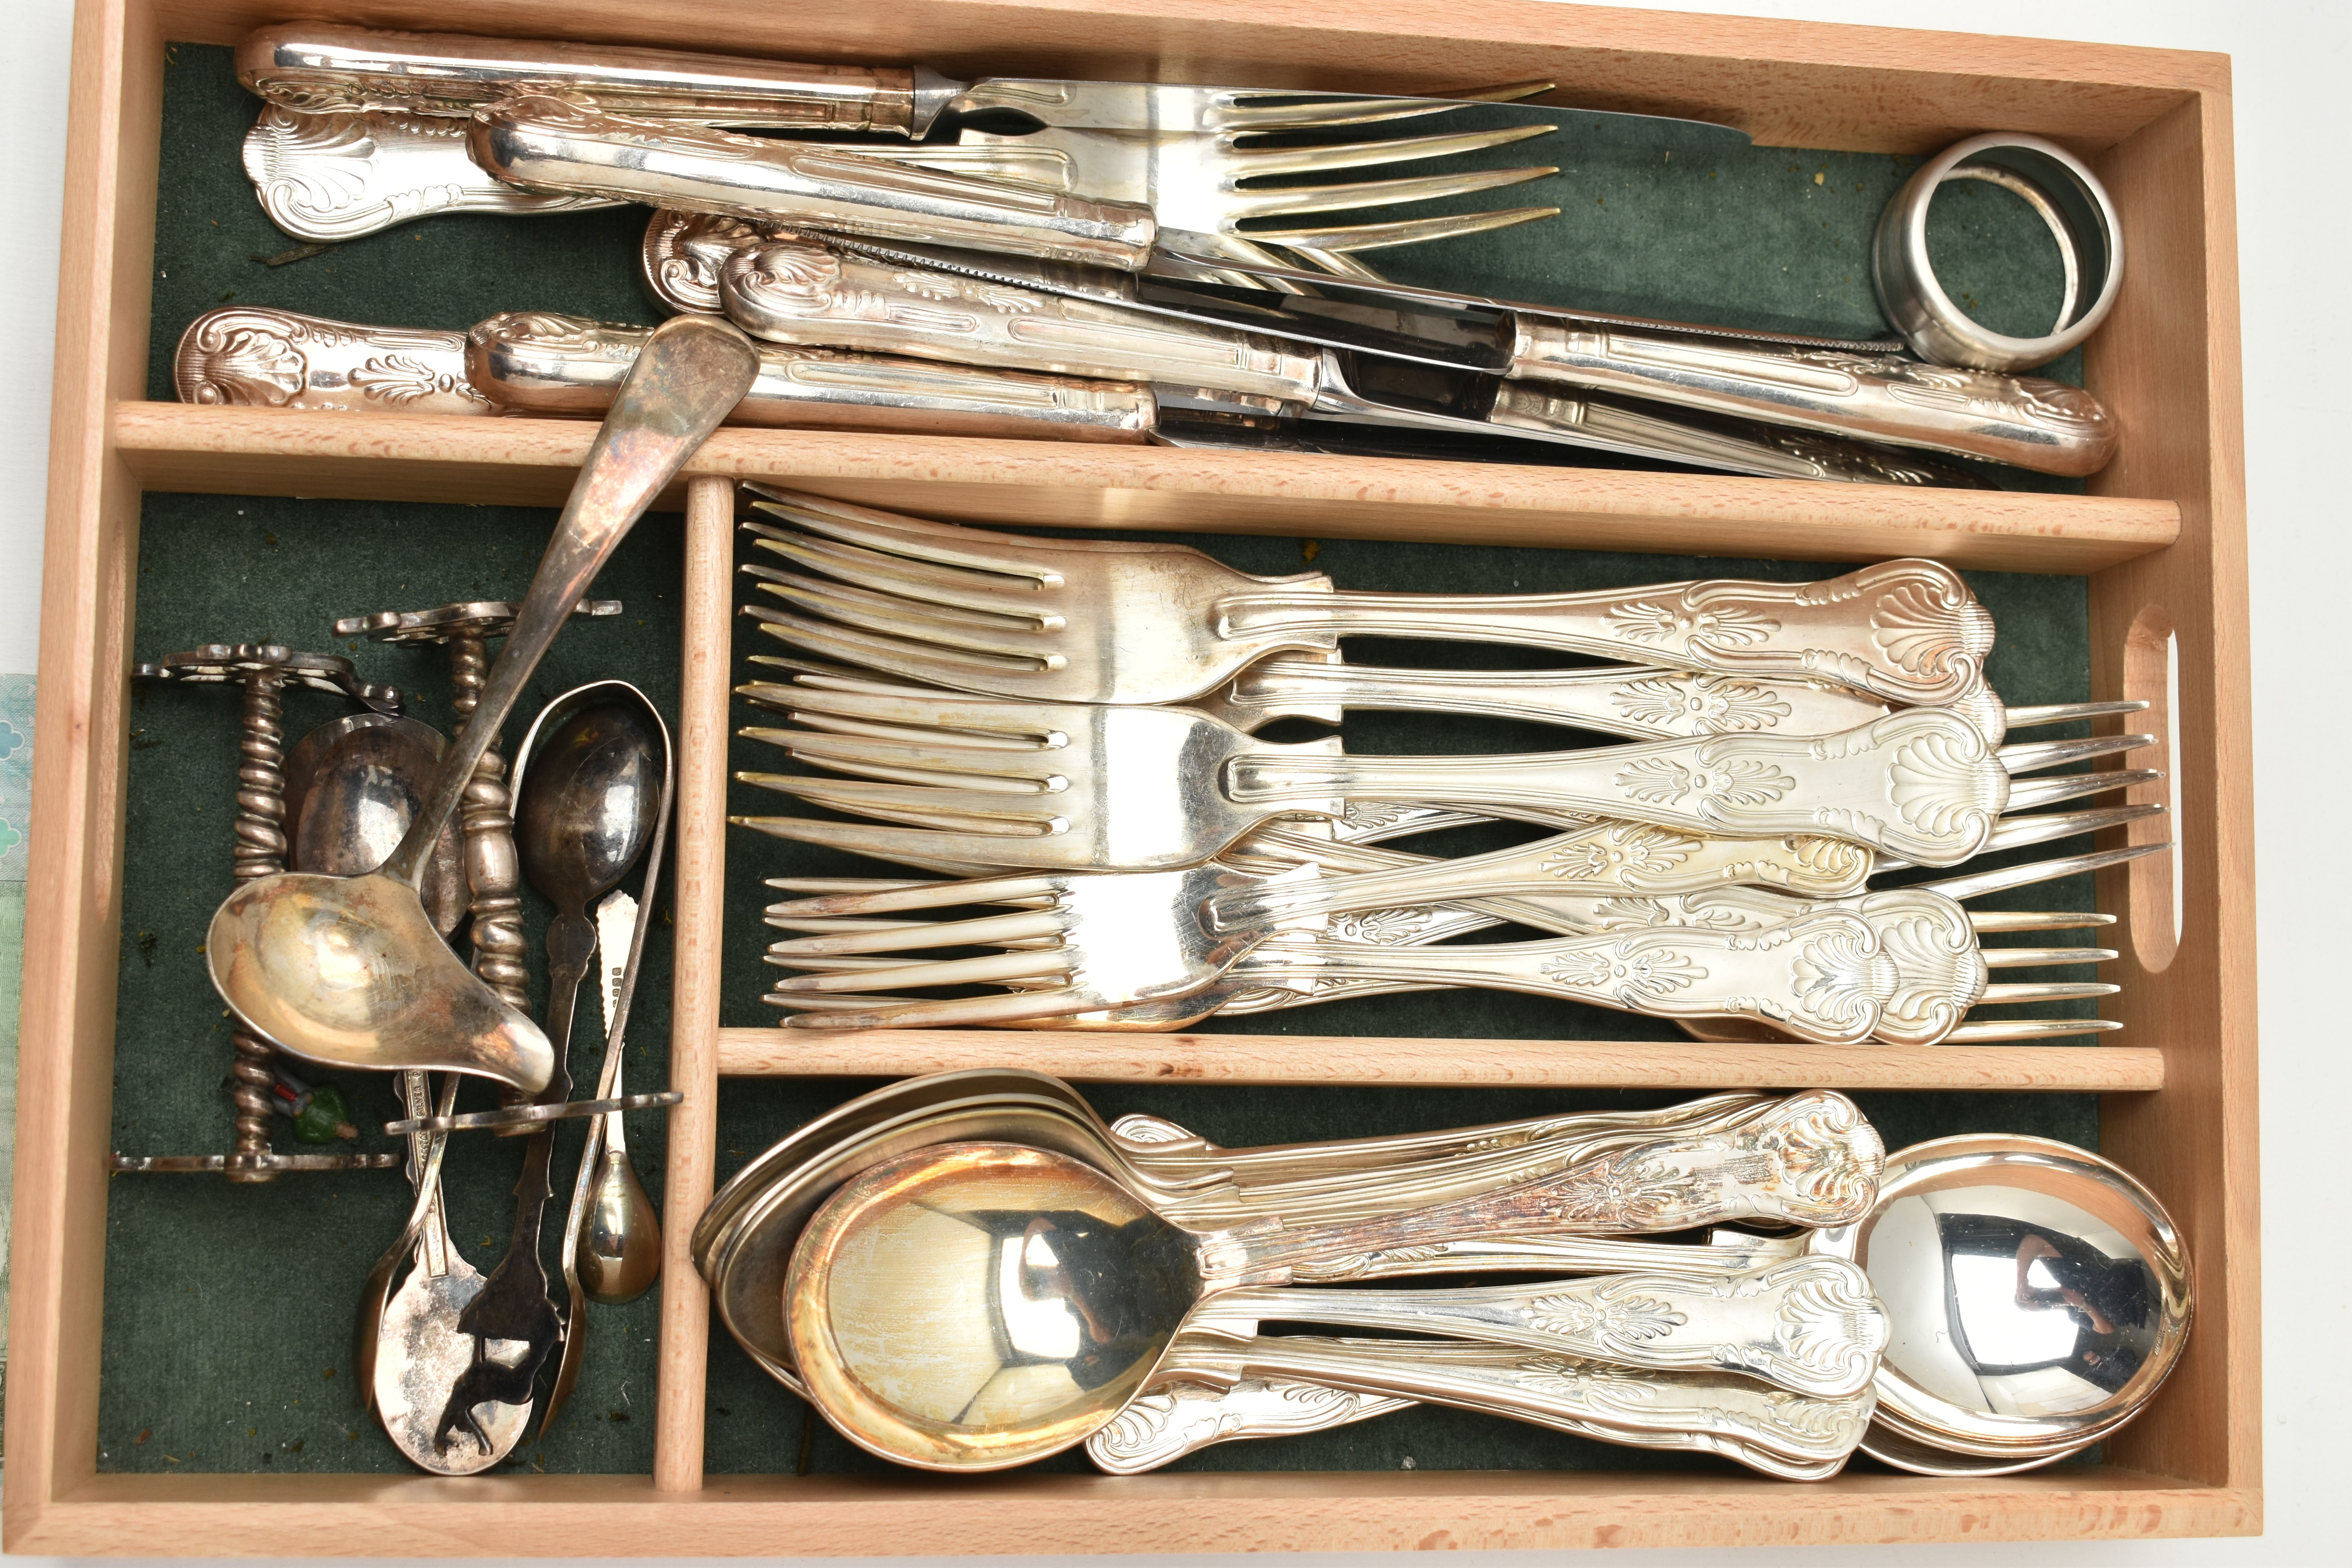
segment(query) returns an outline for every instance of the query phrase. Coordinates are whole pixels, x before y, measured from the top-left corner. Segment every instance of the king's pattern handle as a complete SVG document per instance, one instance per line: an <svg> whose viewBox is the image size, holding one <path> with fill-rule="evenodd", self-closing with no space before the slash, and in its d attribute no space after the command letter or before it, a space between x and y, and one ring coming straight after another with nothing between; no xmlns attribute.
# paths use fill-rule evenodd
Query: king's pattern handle
<svg viewBox="0 0 2352 1568"><path fill-rule="evenodd" d="M645 119L768 128L909 132L915 107L915 78L909 68L798 63L635 47L378 30L315 21L268 26L247 35L236 52L236 75L247 89L287 109L315 113L385 109L437 117L461 116L508 99L542 93L592 103Z"/></svg>
<svg viewBox="0 0 2352 1568"><path fill-rule="evenodd" d="M1520 316L1512 350L1512 376L1577 385L1867 440L1966 455L2075 478L2095 472L2113 459L2118 438L2117 426L2095 397L2080 388L2043 379L1827 350L1769 350Z"/></svg>
<svg viewBox="0 0 2352 1568"><path fill-rule="evenodd" d="M1053 437L1104 442L1141 442L1156 425L1156 402L1150 388L1133 384L975 368L844 351L760 344L760 372L751 390L730 416L730 423L780 427L835 427L989 437ZM547 312L509 312L480 322L468 334L466 364L472 384L502 408L542 414L596 415L607 408L650 330Z"/></svg>
<svg viewBox="0 0 2352 1568"><path fill-rule="evenodd" d="M1094 300L1050 295L924 268L896 266L838 251L813 239L784 237L735 250L720 267L720 292L729 316L751 335L778 342L845 347L977 365L1171 384L1261 400L1260 412L1313 400L1320 375L1318 357L1242 331L1177 321Z"/></svg>
<svg viewBox="0 0 2352 1568"><path fill-rule="evenodd" d="M1157 228L1149 206L1097 201L1019 183L990 180L862 156L852 149L743 136L698 126L667 125L598 111L557 98L537 97L503 101L476 110L467 136L474 162L496 177L530 188L758 219L887 239L962 247L1129 270L1148 260Z"/></svg>
<svg viewBox="0 0 2352 1568"><path fill-rule="evenodd" d="M1229 639L1307 631L1520 644L1628 662L1739 676L1830 680L1903 704L1947 703L1982 685L1982 662L1995 640L1992 618L1957 574L1937 563L1909 559L1882 563L1833 579L1796 584L1723 579L1573 594L1475 595L1266 591L1232 595L1214 605L1213 625Z"/></svg>
<svg viewBox="0 0 2352 1568"><path fill-rule="evenodd" d="M1927 866L1952 866L1981 851L2009 798L2009 773L1976 728L1955 712L1924 707L1902 710L1868 725L1821 737L1740 736L1548 753L1408 757L1314 754L1278 749L1240 752L1227 761L1224 788L1237 805L1311 811L1327 808L1331 799L1441 801L1507 813L1514 808L1547 808L1650 824L1695 835L1757 838L1811 833L1841 838Z"/></svg>
<svg viewBox="0 0 2352 1568"><path fill-rule="evenodd" d="M1443 1289L1244 1289L1211 1297L1187 1319L1187 1332L1254 1337L1261 1321L1381 1330L1552 1352L1653 1372L1728 1371L1796 1392L1832 1399L1857 1394L1868 1388L1889 1334L1885 1317L1861 1269L1841 1259L1804 1257L1711 1282L1665 1274L1629 1273L1521 1286Z"/></svg>

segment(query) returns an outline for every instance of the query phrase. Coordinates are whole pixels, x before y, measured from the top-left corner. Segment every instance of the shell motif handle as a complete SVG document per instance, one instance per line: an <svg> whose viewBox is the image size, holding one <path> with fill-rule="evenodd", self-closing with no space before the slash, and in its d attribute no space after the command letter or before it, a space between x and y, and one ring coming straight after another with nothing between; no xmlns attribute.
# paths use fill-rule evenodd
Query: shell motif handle
<svg viewBox="0 0 2352 1568"><path fill-rule="evenodd" d="M1726 733L1821 734L1843 731L1886 715L1887 701L1830 682L1716 675L1660 668L1526 670L1466 670L1370 667L1274 658L1253 665L1214 693L1192 704L1243 729L1253 729L1276 718L1298 717L1338 722L1344 709L1454 711L1577 727L1643 740L1690 738Z"/></svg>
<svg viewBox="0 0 2352 1568"><path fill-rule="evenodd" d="M1380 1330L1512 1345L1654 1372L1717 1371L1745 1374L1799 1394L1837 1399L1867 1390L1889 1335L1885 1316L1861 1269L1841 1259L1806 1257L1717 1281L1696 1281L1666 1274L1629 1273L1526 1286L1435 1290L1277 1289L1242 1289L1212 1297L1187 1320L1186 1331L1254 1337L1261 1321Z"/></svg>
<svg viewBox="0 0 2352 1568"><path fill-rule="evenodd" d="M1813 737L1745 736L1524 755L1404 757L1315 755L1270 749L1243 752L1227 760L1224 788L1237 805L1314 812L1334 798L1444 801L1509 813L1513 807L1562 809L1705 835L1760 838L1800 833L1832 836L1932 868L1954 865L1981 851L2009 798L2009 773L1979 731L1963 718L1941 709L1911 709L1839 734Z"/></svg>
<svg viewBox="0 0 2352 1568"><path fill-rule="evenodd" d="M1202 1270L1211 1288L1286 1283L1297 1267L1416 1246L1494 1236L1652 1234L1744 1219L1811 1226L1837 1225L1864 1213L1874 1200L1885 1153L1880 1138L1852 1101L1832 1092L1814 1091L1768 1103L1730 1126L1644 1142L1527 1183L1402 1214L1289 1232L1277 1222L1204 1234L1200 1253Z"/></svg>
<svg viewBox="0 0 2352 1568"><path fill-rule="evenodd" d="M1791 430L1742 419L1698 423L1561 391L1555 384L1507 379L1499 384L1486 421L1493 426L1687 462L1696 466L1748 476L1877 484L1985 489L1984 481L1950 467L1828 435Z"/></svg>
<svg viewBox="0 0 2352 1568"><path fill-rule="evenodd" d="M1157 228L1148 205L1093 200L1024 184L993 181L861 156L853 150L738 135L697 126L665 125L603 112L553 98L535 96L476 110L467 137L474 162L494 176L531 189L597 196L906 241L956 246L1127 270L1139 269L1149 258Z"/></svg>
<svg viewBox="0 0 2352 1568"><path fill-rule="evenodd" d="M1038 437L1132 443L1147 440L1156 422L1156 402L1149 388L1132 384L971 368L840 351L762 344L758 379L729 423L775 427L831 427L1021 438ZM531 413L598 416L608 406L650 330L543 312L510 312L479 322L468 335L467 368L472 383L502 407Z"/></svg>
<svg viewBox="0 0 2352 1568"><path fill-rule="evenodd" d="M1260 411L1313 399L1320 360L1242 331L1179 321L1101 302L1053 296L913 267L897 267L842 253L807 238L783 238L733 252L721 267L720 289L729 317L751 334L772 342L850 348L995 367L1174 384L1265 401Z"/></svg>
<svg viewBox="0 0 2352 1568"><path fill-rule="evenodd" d="M1834 1399L1802 1395L1721 1373L1663 1373L1632 1371L1549 1352L1409 1340L1331 1340L1301 1336L1257 1339L1234 1348L1212 1339L1181 1339L1160 1365L1161 1381L1224 1384L1252 1377L1316 1384L1375 1399L1406 1398L1514 1418L1625 1445L1713 1452L1784 1479L1822 1479L1836 1473L1862 1440L1876 1401L1872 1391ZM1144 1444L1131 1428L1160 1420L1160 1413L1139 1399L1100 1435L1102 1451L1137 1451Z"/></svg>
<svg viewBox="0 0 2352 1568"><path fill-rule="evenodd" d="M1108 1474L1141 1474L1218 1442L1242 1438L1276 1437L1325 1430L1414 1405L1418 1400L1398 1396L1368 1395L1291 1379L1246 1377L1226 1389L1194 1382L1170 1382L1133 1397L1110 1424L1087 1438L1087 1457Z"/></svg>
<svg viewBox="0 0 2352 1568"><path fill-rule="evenodd" d="M188 325L174 352L173 378L179 399L195 405L347 411L485 415L495 411L467 378L464 333L363 326L270 308L232 307L205 311Z"/></svg>
<svg viewBox="0 0 2352 1568"><path fill-rule="evenodd" d="M1872 866L1871 852L1842 839L1814 836L1769 840L1714 837L1631 822L1605 821L1588 829L1487 854L1447 859L1402 859L1392 852L1367 851L1363 847L1334 847L1311 857L1317 863L1339 869L1389 861L1391 869L1360 869L1316 879L1239 887L1214 894L1202 904L1202 922L1214 931L1236 931L1307 915L1408 907L1456 899L1574 894L1598 898L1684 892L1763 880L1822 898L1859 891Z"/></svg>
<svg viewBox="0 0 2352 1568"><path fill-rule="evenodd" d="M1904 704L1946 703L1982 685L1982 661L1994 644L1993 619L1955 572L1935 562L1896 559L1819 583L1790 584L1717 580L1577 594L1482 595L1270 592L1236 595L1217 603L1212 614L1220 637L1234 638L1307 631L1517 644L1644 665L1663 665L1728 675L1831 680Z"/></svg>
<svg viewBox="0 0 2352 1568"><path fill-rule="evenodd" d="M236 55L237 78L247 89L285 108L308 111L395 110L433 116L464 116L483 106L519 96L548 94L591 102L647 119L747 126L908 132L915 109L915 78L908 68L793 63L644 47L377 30L317 22L300 22L261 28L245 37Z"/></svg>
<svg viewBox="0 0 2352 1568"><path fill-rule="evenodd" d="M2090 393L2054 381L1832 351L1765 350L1520 317L1512 351L1512 376L1570 384L1727 415L1769 420L1832 435L1968 455L2058 475L2079 477L2098 471L2114 458L2118 427Z"/></svg>

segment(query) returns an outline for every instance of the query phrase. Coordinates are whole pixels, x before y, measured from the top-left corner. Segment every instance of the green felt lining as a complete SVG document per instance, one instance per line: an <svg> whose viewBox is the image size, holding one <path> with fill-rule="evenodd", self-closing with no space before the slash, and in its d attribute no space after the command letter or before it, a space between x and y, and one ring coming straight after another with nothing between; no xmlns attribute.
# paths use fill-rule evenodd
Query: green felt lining
<svg viewBox="0 0 2352 1568"><path fill-rule="evenodd" d="M405 1471L406 1464L352 1402L349 1335L361 1279L406 1213L405 1183L383 1172L235 1188L214 1177L120 1176L110 1190L99 1441L102 1471ZM1617 122L1571 116L1540 155L1564 174L1512 199L1561 204L1562 219L1471 243L1495 292L1562 281L1596 307L1857 333L1879 331L1858 249L1907 160L1729 147L1717 132L1645 144ZM649 321L632 268L641 210L525 220L433 218L278 268L254 260L294 248L262 216L236 157L254 105L230 77L227 50L180 45L170 51L150 393L168 398L170 351L189 319L217 303L266 304L385 324L459 328L497 310L533 307ZM520 594L555 515L547 510L152 495L144 506L133 647L148 660L202 641L278 639L325 652L336 616ZM197 951L210 910L227 889L236 699L220 689L141 688L131 709L113 1136L128 1152L218 1152L228 1141L226 1027ZM1151 1110L1231 1145L1467 1123L1584 1107L1665 1103L1673 1096L1592 1091L1113 1086L1088 1091L1105 1116ZM1510 1423L1422 1409L1314 1437L1213 1447L1185 1468L1694 1468L1717 1462L1618 1450ZM1694 574L1799 578L1837 571L1811 564L1327 541L1313 561L1347 587L1486 591L1608 586ZM629 606L624 618L566 632L507 734L512 743L541 700L585 679L620 674L676 714L679 521L660 515L643 523L596 586ZM583 1383L553 1436L518 1447L514 1468L643 1474L651 1465L655 1297L592 1310ZM1496 994L1382 998L1207 1026L1260 1032L1651 1039L1672 1051L1675 1036L1653 1021ZM763 1375L720 1333L710 1356L708 1465L714 1473L792 1472L877 1468ZM1972 574L2001 627L1991 672L2012 703L2087 696L2087 606L2079 578ZM2055 268L2037 223L1988 186L1960 186L1937 202L1936 261L1956 290L2029 310ZM1863 1096L1891 1145L1968 1130L2036 1132L2096 1145L2096 1100L2086 1095ZM766 1023L762 875L852 867L740 833L730 842L723 1021ZM520 1144L473 1134L454 1143L446 1180L456 1240L485 1269L503 1247ZM776 1137L870 1082L730 1079L721 1095L720 1178ZM1348 725L1352 750L1526 749L1563 743L1558 731L1412 715L1361 715ZM445 656L364 644L347 651L367 676L418 693L417 715L443 728L449 718ZM633 1086L654 1087L667 1055L669 953L651 942L628 1055ZM1303 542L1270 536L1191 540L1248 572L1301 571ZM1363 643L1348 651L1363 662L1528 664L1510 651ZM660 1197L662 1119L636 1116L630 1133L638 1171ZM2087 878L1993 900L2014 908L2087 908ZM1396 255L1390 270L1414 282L1459 285L1438 248ZM394 1113L383 1082L338 1074L363 1123ZM333 699L290 698L289 739L341 710ZM592 1007L572 1046L575 1074L602 1051ZM736 786L731 810L776 810L780 798ZM558 1144L559 1216L578 1131ZM736 644L739 676L765 644L746 631ZM547 909L529 900L534 973Z"/></svg>

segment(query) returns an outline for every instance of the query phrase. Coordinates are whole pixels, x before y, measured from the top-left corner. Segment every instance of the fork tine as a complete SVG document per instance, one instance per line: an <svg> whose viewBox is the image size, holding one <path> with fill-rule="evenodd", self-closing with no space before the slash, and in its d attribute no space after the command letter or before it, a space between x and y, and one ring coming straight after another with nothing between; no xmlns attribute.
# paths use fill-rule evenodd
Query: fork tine
<svg viewBox="0 0 2352 1568"><path fill-rule="evenodd" d="M1037 853L1037 839L982 834L955 828L895 827L868 823L835 822L792 816L730 816L729 823L782 839L836 848L881 859L914 864L948 862L1043 868L1055 864L1058 857Z"/></svg>
<svg viewBox="0 0 2352 1568"><path fill-rule="evenodd" d="M942 922L886 922L880 927L853 931L809 934L772 942L767 951L772 955L827 955L897 952L911 949L993 945L1063 936L1070 928L1068 910L1051 909Z"/></svg>
<svg viewBox="0 0 2352 1568"><path fill-rule="evenodd" d="M2053 982L1991 984L1987 986L1976 1005L1994 1005L2043 1001L2072 1000L2116 994L2123 988L2112 983L2066 983Z"/></svg>
<svg viewBox="0 0 2352 1568"><path fill-rule="evenodd" d="M1230 230L1239 219L1284 217L1367 209L1446 198L1542 179L1558 173L1556 165L1502 170L1467 171L1381 181L1230 191L1223 196L1228 214L1223 226Z"/></svg>
<svg viewBox="0 0 2352 1568"><path fill-rule="evenodd" d="M1479 213L1325 228L1251 231L1244 237L1258 244L1269 244L1341 254L1423 243L1490 231L1556 216L1561 209L1554 206L1500 209Z"/></svg>
<svg viewBox="0 0 2352 1568"><path fill-rule="evenodd" d="M770 905L767 913L800 916L865 915L966 905L992 904L1057 895L1060 887L1054 879L1042 878L1006 878L908 885L895 889L827 894Z"/></svg>
<svg viewBox="0 0 2352 1568"><path fill-rule="evenodd" d="M973 633L1009 634L1038 632L1040 617L1034 614L1000 614L910 599L901 595L855 586L831 579L803 576L755 563L745 563L739 570L757 580L758 591L794 603L805 603L825 614L835 605L856 607L876 615L915 619L922 627L952 626ZM1052 629L1059 629L1060 617L1052 617L1056 624Z"/></svg>
<svg viewBox="0 0 2352 1568"><path fill-rule="evenodd" d="M2022 1019L1963 1022L1945 1037L1941 1044L1949 1045L2011 1042L2114 1031L2124 1026L2118 1022L2102 1019Z"/></svg>
<svg viewBox="0 0 2352 1568"><path fill-rule="evenodd" d="M2117 916L2098 912L1970 910L1971 928L1979 934L2082 929L2116 924ZM779 885L775 879L771 879L770 886Z"/></svg>
<svg viewBox="0 0 2352 1568"><path fill-rule="evenodd" d="M909 689L898 695L830 690L808 686L798 710L941 730L943 742L967 731L986 735L1023 735L1034 738L1043 751L1068 744L1068 734L1047 721L1045 714L1068 711L1064 705L971 696L950 691L928 692Z"/></svg>
<svg viewBox="0 0 2352 1568"><path fill-rule="evenodd" d="M869 815L903 822L949 826L950 832L1045 836L1069 832L1068 821L1052 814L1015 809L1010 802L1036 797L995 795L927 785L739 772L739 781L793 795L845 813Z"/></svg>
<svg viewBox="0 0 2352 1568"><path fill-rule="evenodd" d="M2119 952L2112 949L2068 947L2049 948L2002 947L1979 949L1989 968L2042 967L2078 963L2093 963L2113 961L2120 957Z"/></svg>
<svg viewBox="0 0 2352 1568"><path fill-rule="evenodd" d="M898 596L1027 620L1058 623L1058 619L1032 589L1024 595L1015 588L1021 578L976 572L961 567L748 523L740 525L754 536L755 545L808 568L860 586L891 593Z"/></svg>
<svg viewBox="0 0 2352 1568"><path fill-rule="evenodd" d="M2152 705L2146 700L2108 701L2009 707L2004 710L2008 731L2112 716L2125 715L2146 710Z"/></svg>
<svg viewBox="0 0 2352 1568"><path fill-rule="evenodd" d="M946 787L1024 795L1057 793L1067 784L1062 774L1048 768L1053 752L960 747L933 736L923 742L807 731L746 727L739 734L782 746L797 759L846 772L857 765L881 766L940 775Z"/></svg>
<svg viewBox="0 0 2352 1568"><path fill-rule="evenodd" d="M2169 850L2169 843L2132 846L1914 884L1958 900L2125 863L2147 855Z"/></svg>
<svg viewBox="0 0 2352 1568"><path fill-rule="evenodd" d="M1369 141L1320 147L1287 148L1236 148L1232 153L1237 177L1246 178L1381 165L1421 159L1465 154L1552 133L1556 126L1530 125L1482 132Z"/></svg>
<svg viewBox="0 0 2352 1568"><path fill-rule="evenodd" d="M1066 975L1075 957L1067 948L1055 947L908 964L894 969L787 976L773 982L770 990L776 994L852 990L863 987L894 990Z"/></svg>
<svg viewBox="0 0 2352 1568"><path fill-rule="evenodd" d="M751 655L749 662L766 668L782 669L811 679L800 684L824 689L895 695L925 692L923 688L908 680L890 680L878 674L853 667L845 667L773 655Z"/></svg>
<svg viewBox="0 0 2352 1568"><path fill-rule="evenodd" d="M809 620L757 605L746 605L743 614L757 622L761 631L783 642L835 658L920 677L951 688L967 683L981 672L994 679L1043 673L1061 663L1061 655L1002 658L972 652L961 652L935 643L917 643L860 631L825 622Z"/></svg>
<svg viewBox="0 0 2352 1568"><path fill-rule="evenodd" d="M779 890L811 895L877 892L937 885L933 882L905 879L807 878L772 877L763 879L763 886Z"/></svg>
<svg viewBox="0 0 2352 1568"><path fill-rule="evenodd" d="M2015 782L2011 785L2006 811L2012 813L2162 780L2161 770L2131 769L2108 772L2063 775Z"/></svg>
<svg viewBox="0 0 2352 1568"><path fill-rule="evenodd" d="M807 1028L915 1028L982 1025L1055 1016L1088 1010L1092 1005L1070 988L1059 987L967 998L911 1001L877 997L870 1009L856 1012L817 1011L785 1018L785 1026ZM796 1005L794 998L771 995L770 999L788 1006Z"/></svg>
<svg viewBox="0 0 2352 1568"><path fill-rule="evenodd" d="M1060 630L942 606L922 605L880 594L781 574L779 581L760 583L760 591L858 632L908 640L950 652L950 658L975 653L990 662L1011 662L1026 668L1050 668L1063 661L1050 642L1040 644L1040 633Z"/></svg>
<svg viewBox="0 0 2352 1568"><path fill-rule="evenodd" d="M2100 831L2164 814L2168 807L2153 803L2072 812L2032 815L2005 815L2000 818L1979 854L2042 843ZM1894 856L1880 856L1874 860L1874 872L1909 868L1916 863Z"/></svg>
<svg viewBox="0 0 2352 1568"><path fill-rule="evenodd" d="M1450 102L1420 98L1335 99L1289 103L1276 101L1286 95L1276 89L1244 89L1223 96L1210 128L1220 132L1258 133L1385 122L1447 112L1475 100L1449 94Z"/></svg>
<svg viewBox="0 0 2352 1568"><path fill-rule="evenodd" d="M754 503L755 509L789 520L801 527L843 542L927 562L1030 579L1041 588L1056 589L1066 585L1061 573L1038 556L1066 548L1066 542L1046 542L898 514L749 482L744 487L767 499Z"/></svg>
<svg viewBox="0 0 2352 1568"><path fill-rule="evenodd" d="M2117 753L2156 744L2156 737L2145 734L2095 737L2078 740L2025 742L1998 747L1994 754L2012 776L2095 757Z"/></svg>
<svg viewBox="0 0 2352 1568"><path fill-rule="evenodd" d="M762 706L780 708L788 713L794 712L806 731L860 736L916 744L937 744L940 732L918 728L882 725L825 714L796 710L765 693L754 693L751 700ZM976 751L993 750L1034 755L1039 749L1030 742L1005 737L957 736L960 748ZM759 738L769 739L787 731L760 730ZM774 687L774 691L789 693L794 689ZM755 731L746 728L741 733L751 734Z"/></svg>

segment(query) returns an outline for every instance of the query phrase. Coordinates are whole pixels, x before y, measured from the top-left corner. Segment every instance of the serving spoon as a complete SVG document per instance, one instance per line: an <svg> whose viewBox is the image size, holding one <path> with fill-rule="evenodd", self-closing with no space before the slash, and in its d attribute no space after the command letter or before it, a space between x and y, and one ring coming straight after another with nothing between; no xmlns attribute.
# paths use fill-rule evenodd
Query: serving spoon
<svg viewBox="0 0 2352 1568"><path fill-rule="evenodd" d="M1807 1093L1775 1103L1733 1130L1637 1146L1586 1166L1408 1213L1293 1231L1275 1222L1206 1233L1173 1226L1108 1173L1065 1155L1014 1144L973 1142L918 1150L869 1169L825 1202L803 1231L784 1282L785 1322L794 1358L812 1401L847 1437L880 1456L929 1469L992 1469L1026 1462L1081 1443L1143 1388L1202 1300L1241 1286L1286 1284L1298 1268L1421 1246L1528 1231L1605 1234L1671 1230L1745 1216L1773 1224L1829 1225L1867 1212L1883 1152L1870 1126L1842 1096Z"/></svg>
<svg viewBox="0 0 2352 1568"><path fill-rule="evenodd" d="M547 1089L559 1065L545 1033L492 993L448 947L425 914L418 889L425 862L488 749L572 609L628 531L751 384L759 361L747 338L721 321L684 315L664 323L648 340L596 437L470 722L445 752L424 803L394 852L376 872L344 879L294 871L242 882L216 911L207 934L207 964L217 991L244 1025L302 1060L381 1070L420 1068L480 1075L535 1095Z"/></svg>

